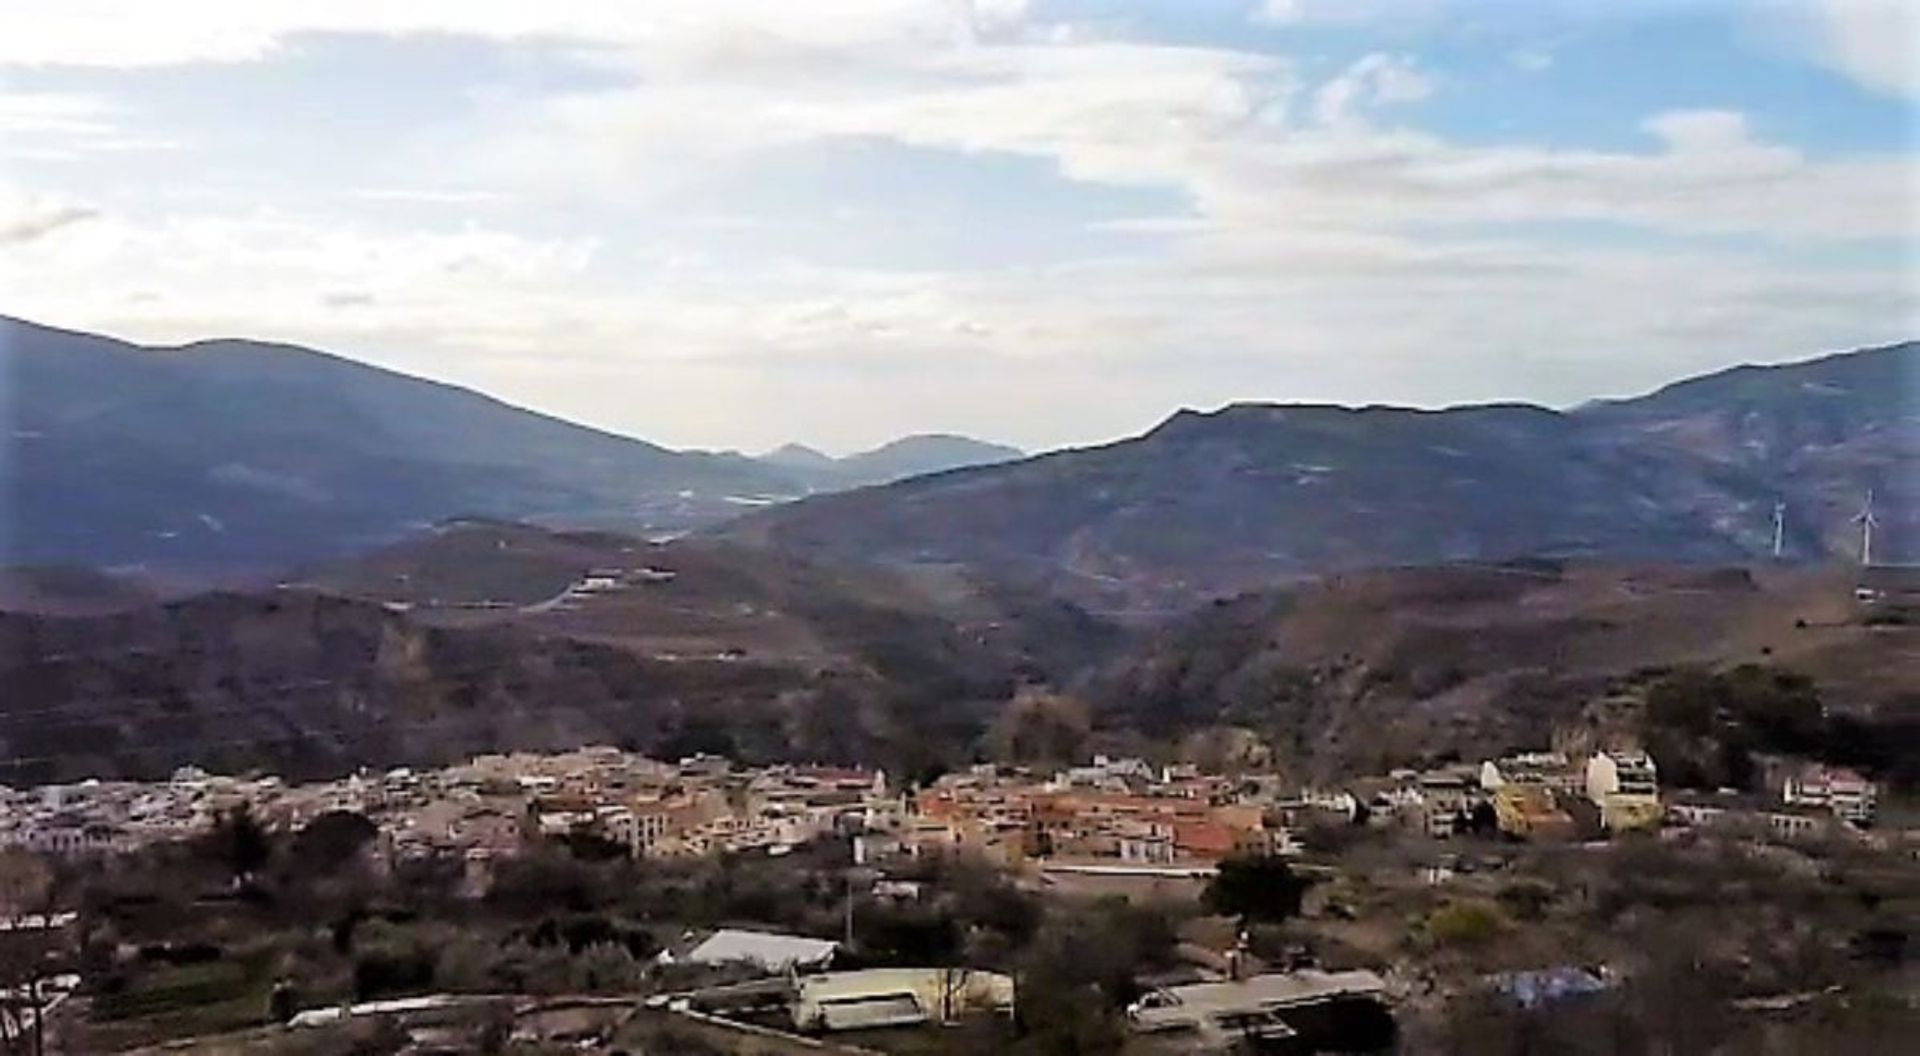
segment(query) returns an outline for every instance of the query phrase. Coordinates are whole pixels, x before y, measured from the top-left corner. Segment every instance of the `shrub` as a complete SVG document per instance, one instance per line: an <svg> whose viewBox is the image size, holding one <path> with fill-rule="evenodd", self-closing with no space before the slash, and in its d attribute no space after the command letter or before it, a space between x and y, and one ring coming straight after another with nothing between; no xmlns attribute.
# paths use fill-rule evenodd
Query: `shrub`
<svg viewBox="0 0 1920 1056"><path fill-rule="evenodd" d="M1520 879L1504 886L1496 895L1499 904L1519 919L1532 921L1541 919L1557 893L1552 885L1543 881L1528 879Z"/></svg>
<svg viewBox="0 0 1920 1056"><path fill-rule="evenodd" d="M1312 881L1294 873L1287 861L1276 855L1230 857L1221 861L1217 873L1203 893L1203 903L1214 912L1253 921L1281 922L1299 914L1304 896Z"/></svg>
<svg viewBox="0 0 1920 1056"><path fill-rule="evenodd" d="M1499 935L1508 926L1504 916L1494 907L1488 904L1467 902L1450 904L1437 910L1428 917L1425 925L1428 936L1439 946L1466 947L1482 945Z"/></svg>
<svg viewBox="0 0 1920 1056"><path fill-rule="evenodd" d="M435 975L435 960L424 951L415 949L382 949L366 951L356 959L354 967L354 993L359 1000L421 992L432 987Z"/></svg>

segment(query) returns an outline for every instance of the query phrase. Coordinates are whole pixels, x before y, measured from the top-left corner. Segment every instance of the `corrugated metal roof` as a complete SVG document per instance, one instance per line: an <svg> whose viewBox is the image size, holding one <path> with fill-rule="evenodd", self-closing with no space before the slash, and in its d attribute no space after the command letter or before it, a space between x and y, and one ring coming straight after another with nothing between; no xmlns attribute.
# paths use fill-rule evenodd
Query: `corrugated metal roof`
<svg viewBox="0 0 1920 1056"><path fill-rule="evenodd" d="M687 953L686 959L695 963L720 964L743 961L755 963L776 972L795 965L816 965L829 960L838 946L834 941L782 934L730 929L721 929Z"/></svg>

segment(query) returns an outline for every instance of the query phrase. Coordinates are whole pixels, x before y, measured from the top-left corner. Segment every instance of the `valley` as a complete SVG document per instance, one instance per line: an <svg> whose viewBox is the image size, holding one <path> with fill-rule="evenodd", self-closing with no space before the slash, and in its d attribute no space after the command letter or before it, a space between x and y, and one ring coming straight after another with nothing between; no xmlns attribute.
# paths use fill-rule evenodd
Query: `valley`
<svg viewBox="0 0 1920 1056"><path fill-rule="evenodd" d="M638 537L468 520L350 561L312 567L269 589L210 594L98 616L0 615L0 673L12 691L0 718L0 742L16 776L156 776L192 760L324 776L358 765L441 764L475 752L606 742L657 753L721 748L746 759L869 763L913 772L989 758L1020 762L1036 695L1061 702L1068 724L1045 741L1062 762L1094 750L1279 768L1309 778L1427 763L1490 744L1525 745L1587 722L1597 736L1621 732L1609 702L1631 715L1651 672L1766 664L1814 678L1832 708L1866 717L1914 709L1920 649L1911 627L1867 625L1843 570L1544 562L1423 567L1350 573L1219 602L1172 620L1116 622L1033 590L968 573L795 559L712 539L652 543Z"/></svg>

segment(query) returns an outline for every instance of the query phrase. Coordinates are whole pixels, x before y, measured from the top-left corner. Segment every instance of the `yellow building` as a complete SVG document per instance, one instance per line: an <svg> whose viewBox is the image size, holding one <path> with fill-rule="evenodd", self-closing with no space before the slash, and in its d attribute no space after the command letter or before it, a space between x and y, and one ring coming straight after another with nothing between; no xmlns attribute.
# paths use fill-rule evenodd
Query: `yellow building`
<svg viewBox="0 0 1920 1056"><path fill-rule="evenodd" d="M1575 833L1574 822L1570 815L1559 807L1552 792L1538 785L1526 784L1507 784L1494 792L1493 803L1499 830L1507 835L1523 839L1571 839Z"/></svg>
<svg viewBox="0 0 1920 1056"><path fill-rule="evenodd" d="M1605 796L1600 805L1601 824L1609 832L1615 833L1650 830L1659 826L1664 813L1664 807L1657 796L1651 795L1615 793Z"/></svg>

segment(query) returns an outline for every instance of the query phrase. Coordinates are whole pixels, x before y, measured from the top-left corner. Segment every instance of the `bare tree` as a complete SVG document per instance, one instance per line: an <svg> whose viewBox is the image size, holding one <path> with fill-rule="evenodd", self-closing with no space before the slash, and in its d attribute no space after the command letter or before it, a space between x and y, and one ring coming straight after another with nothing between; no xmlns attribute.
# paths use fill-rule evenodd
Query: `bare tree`
<svg viewBox="0 0 1920 1056"><path fill-rule="evenodd" d="M52 873L41 856L18 846L0 849L0 940L0 1044L8 1054L41 1054L44 1050L43 1014L45 1002L41 987L46 939L52 932L51 905Z"/></svg>

